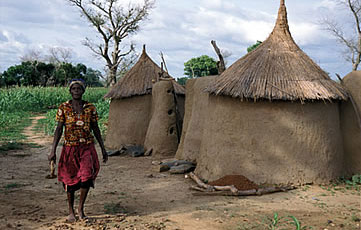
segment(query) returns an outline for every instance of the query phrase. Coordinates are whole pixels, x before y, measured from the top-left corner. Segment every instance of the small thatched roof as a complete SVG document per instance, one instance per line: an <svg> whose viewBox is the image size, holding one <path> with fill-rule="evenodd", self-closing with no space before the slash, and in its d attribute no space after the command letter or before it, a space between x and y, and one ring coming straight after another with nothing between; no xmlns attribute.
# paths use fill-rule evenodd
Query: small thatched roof
<svg viewBox="0 0 361 230"><path fill-rule="evenodd" d="M206 91L212 94L230 96L236 98L258 100L256 99L301 101L310 100L347 100L348 97L346 92L339 84L335 82L296 45L289 31L286 8L283 0L281 2L275 27L269 37L256 49L237 61L218 77L215 82L207 87Z"/></svg>
<svg viewBox="0 0 361 230"><path fill-rule="evenodd" d="M153 81L157 81L159 79L160 73L165 72L147 55L144 45L142 54L139 59L137 63L120 79L104 97L107 98L118 99L149 94L152 94ZM185 88L173 80L172 79L173 84L176 94L185 94Z"/></svg>

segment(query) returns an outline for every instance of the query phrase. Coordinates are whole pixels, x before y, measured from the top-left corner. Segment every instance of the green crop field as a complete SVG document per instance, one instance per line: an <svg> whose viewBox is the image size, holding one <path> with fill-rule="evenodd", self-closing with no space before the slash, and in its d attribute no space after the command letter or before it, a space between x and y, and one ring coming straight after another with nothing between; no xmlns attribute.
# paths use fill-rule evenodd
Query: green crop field
<svg viewBox="0 0 361 230"><path fill-rule="evenodd" d="M46 114L46 119L41 122L44 132L49 135L53 134L56 123L55 120L55 116L57 108L61 103L71 99L68 88L64 87L17 87L19 88L4 89L0 89L0 144L17 142L27 138L21 134L23 129L31 123L29 118L35 114ZM100 128L104 134L106 128L105 124L108 119L109 104L109 100L104 100L103 97L108 90L105 88L87 88L86 92L84 95L83 99L95 104L100 118L99 122Z"/></svg>

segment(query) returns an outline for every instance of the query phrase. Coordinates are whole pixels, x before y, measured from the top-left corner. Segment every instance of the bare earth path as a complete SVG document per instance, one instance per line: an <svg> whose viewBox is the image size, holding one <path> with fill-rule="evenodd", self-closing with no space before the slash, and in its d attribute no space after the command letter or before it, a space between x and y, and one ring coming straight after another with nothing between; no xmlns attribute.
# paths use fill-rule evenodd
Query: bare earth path
<svg viewBox="0 0 361 230"><path fill-rule="evenodd" d="M193 196L188 187L194 183L182 175L171 175L167 173L157 173L152 170L152 157L133 158L126 156L119 156L110 158L108 164L101 164L101 170L96 182L96 188L90 191L85 210L90 219L86 221L79 221L74 224L65 224L65 217L67 213L66 196L60 183L55 179L44 179L49 172L47 158L50 148L52 139L33 130L39 117L35 117L32 125L25 130L29 142L40 144L43 147L10 152L6 155L0 155L0 229L142 229L197 230L230 229L268 229L262 221L267 216L271 217L276 211L280 216L293 215L305 225L311 226L315 229L360 229L360 216L361 204L360 193L355 190L347 190L344 186L338 187L304 186L296 190L286 193L280 193L256 197L243 197ZM60 154L61 146L57 152Z"/></svg>

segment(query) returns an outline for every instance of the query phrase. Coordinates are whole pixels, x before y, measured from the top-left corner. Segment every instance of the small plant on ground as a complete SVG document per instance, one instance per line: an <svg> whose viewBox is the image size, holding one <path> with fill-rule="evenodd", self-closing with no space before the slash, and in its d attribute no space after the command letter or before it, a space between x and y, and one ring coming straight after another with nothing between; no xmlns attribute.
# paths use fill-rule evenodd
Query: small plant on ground
<svg viewBox="0 0 361 230"><path fill-rule="evenodd" d="M313 229L312 227L308 226L302 226L300 221L294 216L293 215L281 216L277 213L274 213L272 217L266 216L262 222L254 223L240 226L236 229L241 230L261 229L274 230L302 230Z"/></svg>
<svg viewBox="0 0 361 230"><path fill-rule="evenodd" d="M120 213L126 213L124 208L122 207L121 207L120 203L115 203L111 202L113 203L105 203L104 206L104 212L107 214L112 214L112 215Z"/></svg>
<svg viewBox="0 0 361 230"><path fill-rule="evenodd" d="M360 191L361 185L361 174L356 174L349 178L342 177L338 180L338 184L342 184L346 185L346 189L351 190L349 189L354 189L358 191Z"/></svg>
<svg viewBox="0 0 361 230"><path fill-rule="evenodd" d="M12 190L16 188L18 188L24 186L24 185L14 182L15 183L10 183L5 185L5 187L4 185L2 190L1 188L1 192L5 192L5 194L7 194Z"/></svg>

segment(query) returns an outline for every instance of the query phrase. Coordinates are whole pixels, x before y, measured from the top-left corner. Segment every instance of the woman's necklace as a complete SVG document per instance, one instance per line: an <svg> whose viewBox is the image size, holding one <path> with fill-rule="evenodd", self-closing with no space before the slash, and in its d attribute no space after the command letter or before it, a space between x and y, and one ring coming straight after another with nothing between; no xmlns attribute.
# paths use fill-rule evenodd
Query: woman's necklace
<svg viewBox="0 0 361 230"><path fill-rule="evenodd" d="M72 103L72 107L73 113L77 115L78 119L80 119L80 116L82 112L83 103L81 102L79 103Z"/></svg>

